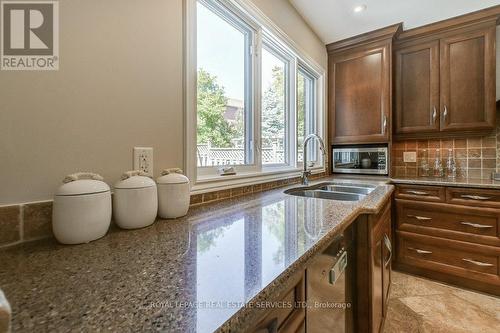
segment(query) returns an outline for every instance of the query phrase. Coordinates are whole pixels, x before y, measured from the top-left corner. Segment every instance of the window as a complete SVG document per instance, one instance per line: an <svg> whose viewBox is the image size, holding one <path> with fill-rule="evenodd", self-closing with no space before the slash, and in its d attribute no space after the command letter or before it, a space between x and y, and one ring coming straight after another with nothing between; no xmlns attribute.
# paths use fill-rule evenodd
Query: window
<svg viewBox="0 0 500 333"><path fill-rule="evenodd" d="M323 100L325 71L295 48L281 32L270 25L269 21L250 6L246 7L243 1L227 0L188 0L187 31L196 31L195 41L187 40L186 93L187 116L188 176L196 179L196 183L220 181L221 166L232 166L237 176L224 179L236 179L264 174L273 174L298 171L303 161L302 143L308 134L315 133L323 137L324 104ZM314 167L322 168L322 162L317 143L311 143L312 149L308 149L308 159Z"/></svg>
<svg viewBox="0 0 500 333"><path fill-rule="evenodd" d="M261 105L261 126L262 164L288 164L288 155L286 152L288 147L287 136L288 131L287 120L288 101L289 96L287 82L289 67L289 63L285 60L268 46L264 46L262 50L262 81L261 86L262 92Z"/></svg>
<svg viewBox="0 0 500 333"><path fill-rule="evenodd" d="M199 2L197 4L197 161L198 167L209 167L221 165L228 165L251 164L253 159L251 145L252 140L250 91L251 81L251 47L253 39L253 31L240 19L226 10L215 2Z"/></svg>
<svg viewBox="0 0 500 333"><path fill-rule="evenodd" d="M307 70L299 67L297 78L297 162L303 162L303 152L302 150L303 142L306 136L312 133L316 133L316 117L317 111L315 107L316 100L315 99L316 92L315 91L315 77L307 72ZM308 161L317 162L317 149L319 149L316 142L311 142L312 149L308 150Z"/></svg>

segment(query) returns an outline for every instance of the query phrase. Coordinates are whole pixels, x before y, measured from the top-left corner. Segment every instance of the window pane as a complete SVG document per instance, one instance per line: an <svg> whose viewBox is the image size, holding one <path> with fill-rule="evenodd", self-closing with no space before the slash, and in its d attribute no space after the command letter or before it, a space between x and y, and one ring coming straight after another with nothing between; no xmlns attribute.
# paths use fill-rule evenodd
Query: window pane
<svg viewBox="0 0 500 333"><path fill-rule="evenodd" d="M246 98L245 94L247 82L246 67L246 58L249 53L248 33L230 23L210 9L198 2L197 7L197 56L198 74L197 89L197 156L198 166L231 165L244 164L250 160L248 145L249 141L246 137L248 125L245 104Z"/></svg>
<svg viewBox="0 0 500 333"><path fill-rule="evenodd" d="M286 108L286 77L287 63L263 47L262 54L262 122L261 126L262 136L262 164L282 164L287 162L286 153L286 116L285 112Z"/></svg>
<svg viewBox="0 0 500 333"><path fill-rule="evenodd" d="M297 80L297 162L303 162L303 143L304 139L307 135L315 132L314 88L314 80L311 76L300 70L299 69ZM316 160L316 152L317 146L316 142L311 142L308 154L308 160L312 161Z"/></svg>

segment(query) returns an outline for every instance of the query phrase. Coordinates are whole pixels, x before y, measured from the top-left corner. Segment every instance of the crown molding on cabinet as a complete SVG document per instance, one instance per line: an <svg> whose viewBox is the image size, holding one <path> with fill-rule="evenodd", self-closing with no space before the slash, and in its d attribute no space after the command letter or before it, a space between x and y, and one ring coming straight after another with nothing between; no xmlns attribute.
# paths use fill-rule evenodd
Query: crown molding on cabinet
<svg viewBox="0 0 500 333"><path fill-rule="evenodd" d="M397 37L399 33L401 33L403 25L402 23L398 23L386 27L362 34L346 39L332 43L327 45L327 51L330 53L342 51L349 48L354 47L362 46L367 44L376 42L387 39L391 39Z"/></svg>

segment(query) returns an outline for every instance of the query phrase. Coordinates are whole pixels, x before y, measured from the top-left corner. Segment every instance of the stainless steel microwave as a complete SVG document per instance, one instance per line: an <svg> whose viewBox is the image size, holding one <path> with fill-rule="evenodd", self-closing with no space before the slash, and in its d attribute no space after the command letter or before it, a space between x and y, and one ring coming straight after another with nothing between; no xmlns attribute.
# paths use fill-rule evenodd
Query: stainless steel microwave
<svg viewBox="0 0 500 333"><path fill-rule="evenodd" d="M389 163L388 150L387 146L361 146L333 146L333 173L365 174L388 175L388 167Z"/></svg>

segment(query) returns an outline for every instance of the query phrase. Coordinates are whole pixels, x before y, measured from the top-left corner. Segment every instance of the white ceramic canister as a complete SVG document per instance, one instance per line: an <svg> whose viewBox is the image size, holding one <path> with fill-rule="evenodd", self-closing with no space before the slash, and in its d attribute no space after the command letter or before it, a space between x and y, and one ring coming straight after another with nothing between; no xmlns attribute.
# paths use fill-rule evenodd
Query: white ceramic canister
<svg viewBox="0 0 500 333"><path fill-rule="evenodd" d="M121 180L116 183L114 187L113 208L114 219L118 226L125 229L129 229L142 228L153 224L156 219L158 210L158 196L156 183L150 178L145 176L140 172L128 172L123 175Z"/></svg>
<svg viewBox="0 0 500 333"><path fill-rule="evenodd" d="M11 307L2 290L0 288L0 333L7 333L11 332L11 322L12 314Z"/></svg>
<svg viewBox="0 0 500 333"><path fill-rule="evenodd" d="M182 169L167 169L162 172L162 176L157 179L159 203L159 216L163 218L177 218L186 215L189 209L190 199L190 183L188 178L182 174Z"/></svg>
<svg viewBox="0 0 500 333"><path fill-rule="evenodd" d="M111 193L108 185L102 181L102 177L98 175L90 173L78 173L66 177L63 185L59 187L54 197L53 212L53 232L56 238L60 243L67 244L73 244L86 243L103 237L107 232L110 225L112 213Z"/></svg>

